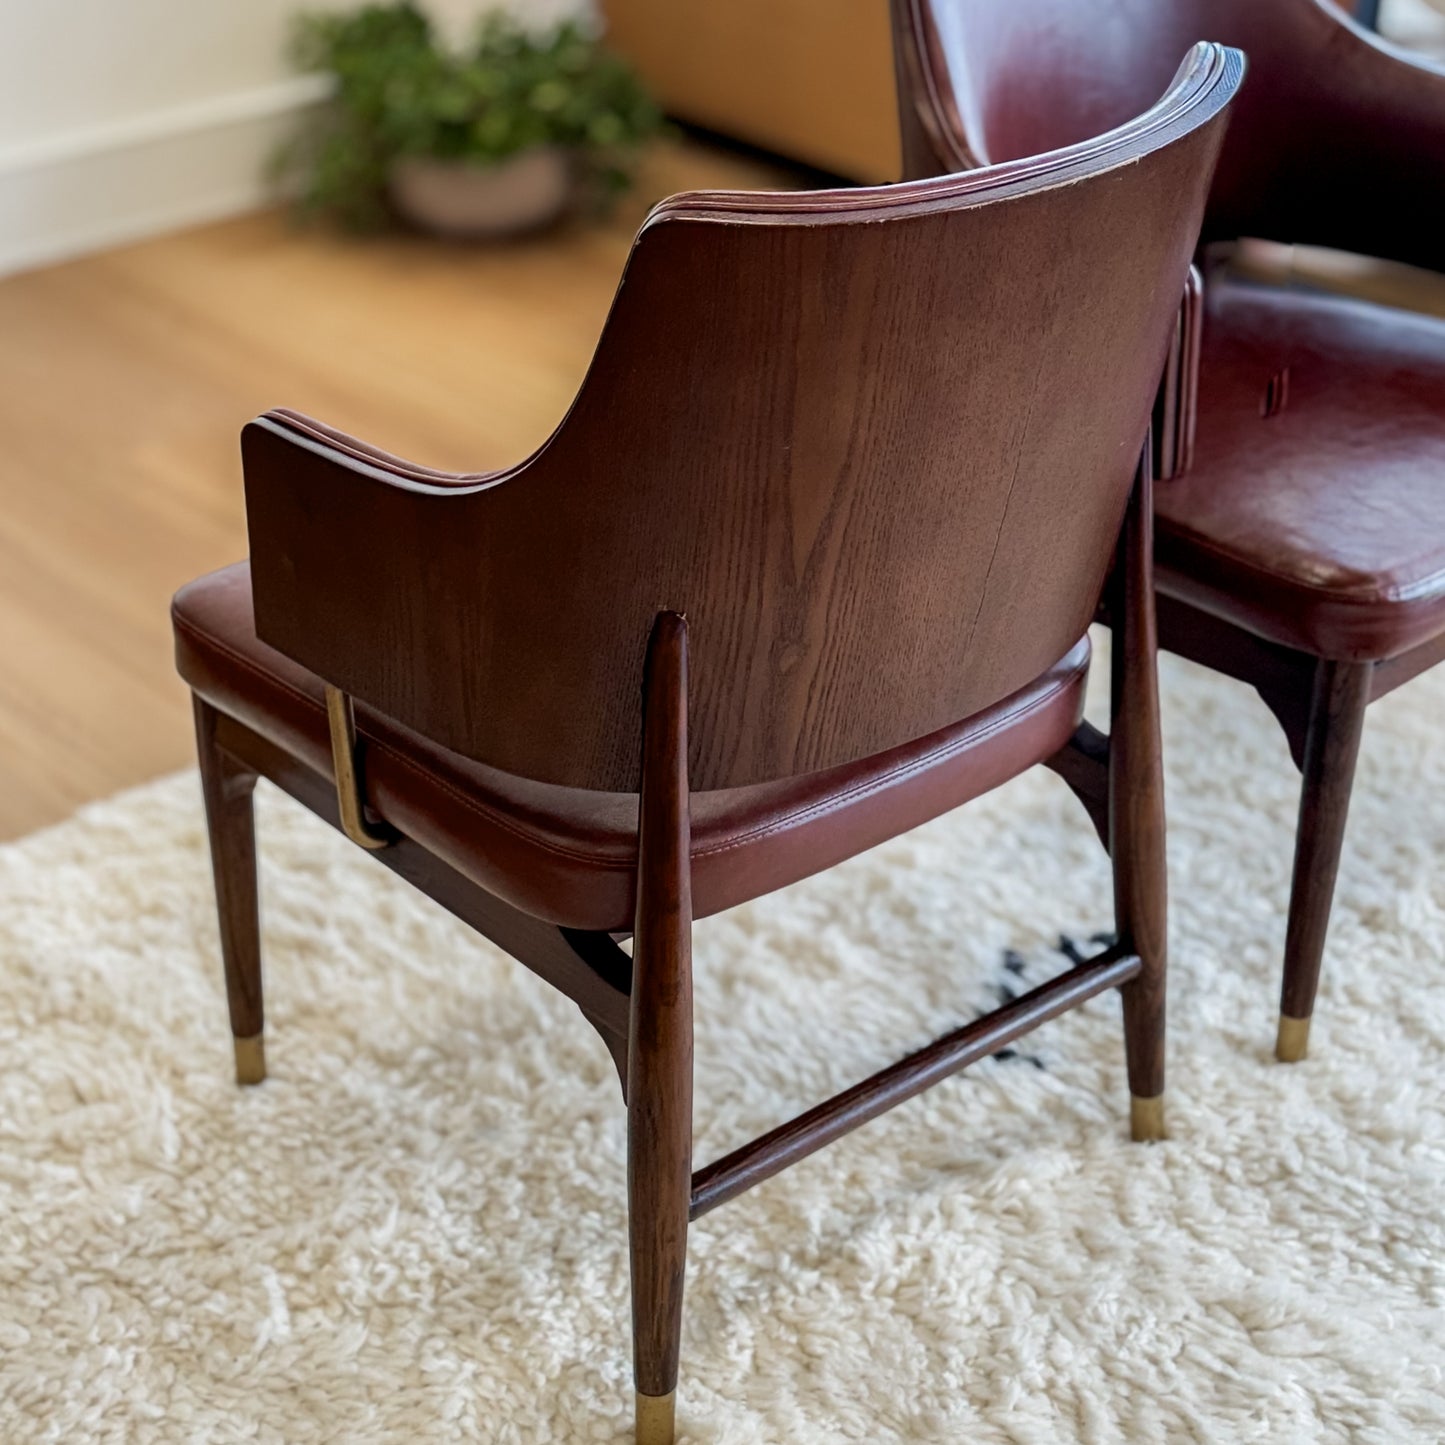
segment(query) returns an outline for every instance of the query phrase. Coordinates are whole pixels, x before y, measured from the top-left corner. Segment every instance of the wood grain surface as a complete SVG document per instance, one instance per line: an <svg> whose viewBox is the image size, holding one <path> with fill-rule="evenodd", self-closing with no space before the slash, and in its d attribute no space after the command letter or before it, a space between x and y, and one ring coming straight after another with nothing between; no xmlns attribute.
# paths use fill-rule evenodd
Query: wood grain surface
<svg viewBox="0 0 1445 1445"><path fill-rule="evenodd" d="M743 787L840 765L888 750L983 711L1038 677L1074 646L1094 615L1148 422L1240 58L1202 45L1159 104L1106 140L948 180L802 196L714 195L673 198L642 230L583 389L547 446L500 477L424 477L279 415L250 426L243 441L257 635L341 690L446 748L518 776L574 787L635 791L643 640L660 610L689 618L693 788Z"/></svg>

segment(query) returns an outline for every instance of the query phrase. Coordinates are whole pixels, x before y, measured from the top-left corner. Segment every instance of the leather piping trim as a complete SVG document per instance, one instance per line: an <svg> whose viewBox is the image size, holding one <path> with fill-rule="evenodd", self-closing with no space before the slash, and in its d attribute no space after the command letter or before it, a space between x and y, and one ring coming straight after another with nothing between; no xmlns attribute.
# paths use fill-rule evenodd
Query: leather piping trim
<svg viewBox="0 0 1445 1445"><path fill-rule="evenodd" d="M1311 583L1293 578L1252 561L1242 558L1195 532L1165 527L1165 536L1179 537L1185 545L1197 548L1260 579L1313 594L1337 605L1366 607L1375 606L1404 606L1427 600L1429 592L1438 590L1445 579L1445 568L1440 568L1404 588L1391 588L1389 592L1366 596L1328 585ZM1159 570L1185 575L1182 569L1173 568L1165 561L1158 564Z"/></svg>
<svg viewBox="0 0 1445 1445"><path fill-rule="evenodd" d="M1033 714L1088 672L1091 656L1024 707L924 759L901 764L889 772L808 807L787 813L782 820L750 829L711 846L693 850L693 857L711 857L787 829L798 822L832 810L839 802L865 796L927 767L933 759L950 756L1008 725ZM487 806L360 727L369 748L385 754L404 770L445 792L464 808L524 842L557 856L619 871L635 869L635 859L619 859L605 853L572 848L521 828L507 815ZM228 644L173 613L173 625L192 640L214 648L250 674L280 688L325 719L325 706L292 684L264 670Z"/></svg>
<svg viewBox="0 0 1445 1445"><path fill-rule="evenodd" d="M930 766L936 759L950 757L998 731L1034 714L1089 671L1091 657L1023 707L995 721L944 749L931 752L926 758L899 765L869 782L857 784L809 807L790 812L779 822L762 825L712 846L695 850L695 857L715 856L777 832L786 830L800 821L832 811L840 804L874 793Z"/></svg>

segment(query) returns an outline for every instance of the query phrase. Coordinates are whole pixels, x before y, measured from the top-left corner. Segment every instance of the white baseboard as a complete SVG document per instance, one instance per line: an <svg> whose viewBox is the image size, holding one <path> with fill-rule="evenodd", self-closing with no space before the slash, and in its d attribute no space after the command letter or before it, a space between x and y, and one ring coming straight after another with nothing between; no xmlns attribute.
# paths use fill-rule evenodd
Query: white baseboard
<svg viewBox="0 0 1445 1445"><path fill-rule="evenodd" d="M267 199L266 162L275 147L294 126L299 113L326 95L325 78L306 76L254 90L0 150L0 275L252 209Z"/></svg>

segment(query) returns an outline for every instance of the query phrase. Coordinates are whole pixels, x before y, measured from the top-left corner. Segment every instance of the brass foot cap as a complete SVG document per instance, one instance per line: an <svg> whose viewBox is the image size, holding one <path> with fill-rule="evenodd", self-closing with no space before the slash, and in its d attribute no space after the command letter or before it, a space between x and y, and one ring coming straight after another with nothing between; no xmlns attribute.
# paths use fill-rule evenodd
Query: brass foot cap
<svg viewBox="0 0 1445 1445"><path fill-rule="evenodd" d="M1307 1056L1311 1021L1309 1017L1299 1019L1280 1014L1276 1047L1276 1058L1283 1063L1295 1063L1303 1061Z"/></svg>
<svg viewBox="0 0 1445 1445"><path fill-rule="evenodd" d="M1168 1136L1165 1125L1163 1094L1147 1098L1131 1095L1131 1135L1134 1142L1153 1142L1166 1140Z"/></svg>
<svg viewBox="0 0 1445 1445"><path fill-rule="evenodd" d="M261 1084L266 1078L264 1035L259 1034L246 1038L234 1038L236 1083L245 1086Z"/></svg>
<svg viewBox="0 0 1445 1445"><path fill-rule="evenodd" d="M675 1434L675 1411L676 1391L665 1396L657 1397L636 1393L635 1436L636 1445L673 1445Z"/></svg>

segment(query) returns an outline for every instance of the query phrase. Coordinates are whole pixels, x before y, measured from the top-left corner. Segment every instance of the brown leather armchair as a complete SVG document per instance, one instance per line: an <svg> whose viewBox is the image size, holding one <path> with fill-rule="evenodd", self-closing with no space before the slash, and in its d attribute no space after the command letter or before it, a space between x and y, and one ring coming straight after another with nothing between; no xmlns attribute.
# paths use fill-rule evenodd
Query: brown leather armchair
<svg viewBox="0 0 1445 1445"><path fill-rule="evenodd" d="M184 588L173 606L178 665L193 694L239 1080L265 1077L252 788L265 775L575 1000L615 1057L627 1105L638 1440L671 1441L688 1221L1089 996L1121 987L1134 1136L1162 1134L1165 899L1147 463L1135 468L1241 60L1233 51L1196 48L1160 103L1104 141L939 182L831 194L684 194L657 207L640 232L590 372L565 422L534 457L502 474L455 476L413 466L295 414L275 411L247 426L243 440L251 560ZM1118 944L695 1173L691 1161L691 922L838 863L1045 762L1082 797L1113 854ZM1111 739L1081 722L1089 627L1115 553L1112 607L1119 630Z"/></svg>
<svg viewBox="0 0 1445 1445"><path fill-rule="evenodd" d="M1304 1058L1366 705L1445 657L1445 322L1289 285L1264 285L1223 263L1214 264L1181 323L1181 347L1196 370L1192 389L1176 358L1172 388L1192 397L1193 415L1180 422L1179 474L1156 489L1156 572L1161 646L1252 684L1282 724L1303 781L1276 1053L1286 1062ZM905 162L911 176L951 172L1073 143L1125 119L1158 82L1182 44L1207 36L1245 50L1249 69L1209 199L1203 241L1249 238L1329 247L1445 271L1445 230L1427 218L1445 187L1445 72L1378 39L1324 0L1117 0L1105 7L1051 0L893 0Z"/></svg>

